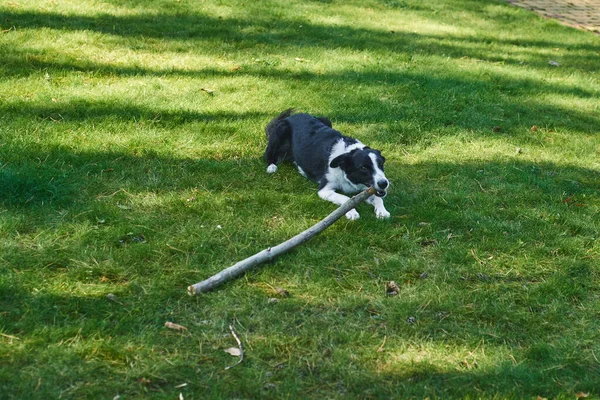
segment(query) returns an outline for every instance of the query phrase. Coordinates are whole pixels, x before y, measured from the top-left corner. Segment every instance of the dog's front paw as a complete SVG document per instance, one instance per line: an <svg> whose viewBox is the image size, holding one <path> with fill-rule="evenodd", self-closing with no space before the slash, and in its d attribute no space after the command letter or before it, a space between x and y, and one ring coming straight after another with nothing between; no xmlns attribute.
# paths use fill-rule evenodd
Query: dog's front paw
<svg viewBox="0 0 600 400"><path fill-rule="evenodd" d="M390 214L391 215L387 210L383 209L377 209L375 213L376 213L376 217L379 219L385 219L390 218Z"/></svg>
<svg viewBox="0 0 600 400"><path fill-rule="evenodd" d="M278 169L277 165L273 164L271 164L267 167L266 171L268 174L272 174L276 172Z"/></svg>
<svg viewBox="0 0 600 400"><path fill-rule="evenodd" d="M359 218L360 216L358 212L354 209L352 209L345 214L347 219L352 220L360 219Z"/></svg>

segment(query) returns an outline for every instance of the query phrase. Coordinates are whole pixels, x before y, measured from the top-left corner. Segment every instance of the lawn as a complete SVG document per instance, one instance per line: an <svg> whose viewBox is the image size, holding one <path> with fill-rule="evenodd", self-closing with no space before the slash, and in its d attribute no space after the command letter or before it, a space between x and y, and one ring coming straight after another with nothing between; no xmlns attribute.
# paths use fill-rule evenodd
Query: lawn
<svg viewBox="0 0 600 400"><path fill-rule="evenodd" d="M389 398L552 399L600 398L600 117L600 36L566 27L499 0L303 0L204 0L13 0L0 5L0 399L110 399ZM307 244L207 294L189 297L186 287L311 226L336 208L317 197L316 187L287 165L268 176L261 156L266 144L264 129L269 120L288 107L330 117L335 128L383 151L392 185L385 202L393 218L378 221L368 205L359 206L360 220L341 220ZM243 363L223 350L237 346L230 324L245 347ZM397 296L386 296L386 284L393 280L401 287ZM187 327L181 331L164 327L167 321Z"/></svg>

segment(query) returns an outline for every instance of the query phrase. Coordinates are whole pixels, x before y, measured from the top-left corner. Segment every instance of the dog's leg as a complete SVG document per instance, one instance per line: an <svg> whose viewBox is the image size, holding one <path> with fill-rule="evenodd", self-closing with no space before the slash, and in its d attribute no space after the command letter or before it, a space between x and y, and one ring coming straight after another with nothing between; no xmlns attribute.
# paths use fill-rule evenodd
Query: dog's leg
<svg viewBox="0 0 600 400"><path fill-rule="evenodd" d="M335 204L340 205L344 204L345 202L349 200L349 197L337 193L333 190L327 187L325 187L318 191L319 197L323 199L331 202ZM352 209L345 214L349 220L355 220L360 217L359 213L354 209Z"/></svg>
<svg viewBox="0 0 600 400"><path fill-rule="evenodd" d="M277 164L288 157L291 147L290 148L291 130L289 124L284 120L275 119L268 125L266 129L268 144L264 155L264 159L268 166L266 171L270 174L277 172Z"/></svg>
<svg viewBox="0 0 600 400"><path fill-rule="evenodd" d="M380 219L389 218L390 214L386 209L384 205L383 200L381 197L375 196L370 196L366 201L374 207L375 211L376 217Z"/></svg>
<svg viewBox="0 0 600 400"><path fill-rule="evenodd" d="M264 159L268 166L266 172L270 174L274 173L278 170L277 165L281 159L280 150L282 146L282 134L281 130L274 129L270 134L268 138L268 143L267 148L264 154Z"/></svg>

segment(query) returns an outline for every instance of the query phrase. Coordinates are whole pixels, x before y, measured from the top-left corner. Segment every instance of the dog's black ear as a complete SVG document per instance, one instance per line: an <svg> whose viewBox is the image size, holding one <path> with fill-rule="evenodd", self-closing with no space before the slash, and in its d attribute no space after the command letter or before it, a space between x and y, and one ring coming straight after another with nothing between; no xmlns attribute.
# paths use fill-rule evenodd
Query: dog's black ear
<svg viewBox="0 0 600 400"><path fill-rule="evenodd" d="M341 167L345 166L346 163L349 157L348 158L348 154L343 154L333 159L330 163L330 167L333 168Z"/></svg>
<svg viewBox="0 0 600 400"><path fill-rule="evenodd" d="M332 128L332 124L330 120L326 117L315 117L325 125L330 128Z"/></svg>

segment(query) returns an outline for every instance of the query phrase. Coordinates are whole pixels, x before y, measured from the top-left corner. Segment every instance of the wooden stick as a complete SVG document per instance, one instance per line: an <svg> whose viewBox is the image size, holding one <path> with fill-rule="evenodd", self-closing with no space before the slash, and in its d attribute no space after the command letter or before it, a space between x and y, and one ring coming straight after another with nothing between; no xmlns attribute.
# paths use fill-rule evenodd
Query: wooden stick
<svg viewBox="0 0 600 400"><path fill-rule="evenodd" d="M201 282L195 284L188 287L188 293L191 295L209 291L225 282L235 278L251 268L264 262L273 260L276 257L302 244L323 231L363 201L376 193L375 189L371 187L350 199L329 215L319 222L303 232L284 242L274 247L266 249L252 256L247 258Z"/></svg>

